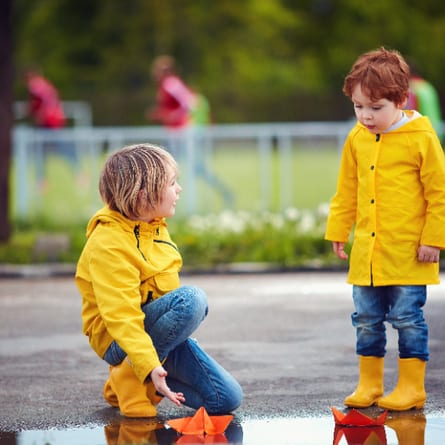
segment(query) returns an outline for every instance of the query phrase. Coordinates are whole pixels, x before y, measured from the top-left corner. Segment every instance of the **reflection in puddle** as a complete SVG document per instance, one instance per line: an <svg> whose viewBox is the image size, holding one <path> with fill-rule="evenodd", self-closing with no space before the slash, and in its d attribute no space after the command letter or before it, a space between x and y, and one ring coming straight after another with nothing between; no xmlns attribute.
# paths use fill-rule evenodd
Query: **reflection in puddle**
<svg viewBox="0 0 445 445"><path fill-rule="evenodd" d="M422 412L409 413L397 413L389 415L384 427L364 427L354 428L336 427L332 416L315 418L283 418L253 419L244 421L240 424L234 421L222 436L180 436L172 428L166 429L163 424L154 422L149 419L126 419L104 426L89 428L77 428L61 430L32 430L15 433L0 433L0 445L132 445L161 445L210 443L215 444L272 445L323 445L327 444L346 445L443 445L445 434L445 416L441 415L425 417Z"/></svg>

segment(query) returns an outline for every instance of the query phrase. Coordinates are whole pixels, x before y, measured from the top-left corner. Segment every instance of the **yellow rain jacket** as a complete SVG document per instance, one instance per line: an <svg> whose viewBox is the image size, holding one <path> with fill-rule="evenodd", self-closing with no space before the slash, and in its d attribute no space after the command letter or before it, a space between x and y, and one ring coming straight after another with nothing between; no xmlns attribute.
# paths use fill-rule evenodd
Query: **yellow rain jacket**
<svg viewBox="0 0 445 445"><path fill-rule="evenodd" d="M105 207L93 216L87 226L87 241L79 260L76 272L76 283L82 296L82 311L83 333L88 336L91 347L102 358L114 339L127 354L139 379L143 382L152 370L161 364L150 337L144 329L144 314L140 307L148 301L156 299L179 286L179 271L182 265L182 260L177 248L170 238L165 220L161 219L150 223L129 220L117 212Z"/></svg>
<svg viewBox="0 0 445 445"><path fill-rule="evenodd" d="M325 237L329 241L348 242L351 230L355 224L348 279L349 283L362 286L405 285L422 285L439 283L439 263L422 263L417 261L417 250L420 244L445 249L445 159L441 145L428 119L413 111L405 111L409 121L395 130L378 135L371 134L368 129L358 122L351 131L344 145L336 193L331 202Z"/></svg>

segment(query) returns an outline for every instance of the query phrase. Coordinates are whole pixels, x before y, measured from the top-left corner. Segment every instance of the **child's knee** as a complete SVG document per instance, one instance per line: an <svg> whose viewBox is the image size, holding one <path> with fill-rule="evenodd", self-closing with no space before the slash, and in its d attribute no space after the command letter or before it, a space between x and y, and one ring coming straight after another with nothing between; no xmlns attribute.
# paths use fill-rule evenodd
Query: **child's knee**
<svg viewBox="0 0 445 445"><path fill-rule="evenodd" d="M208 302L207 297L204 291L198 287L189 285L185 285L187 286L182 286L182 290L187 294L187 301L190 303L189 306L196 315L197 312L202 313L202 319L208 314Z"/></svg>
<svg viewBox="0 0 445 445"><path fill-rule="evenodd" d="M241 405L243 398L243 394L241 386L235 381L234 381L224 389L224 393L218 395L215 401L209 403L207 408L206 408L209 414L218 415L226 414L235 411Z"/></svg>

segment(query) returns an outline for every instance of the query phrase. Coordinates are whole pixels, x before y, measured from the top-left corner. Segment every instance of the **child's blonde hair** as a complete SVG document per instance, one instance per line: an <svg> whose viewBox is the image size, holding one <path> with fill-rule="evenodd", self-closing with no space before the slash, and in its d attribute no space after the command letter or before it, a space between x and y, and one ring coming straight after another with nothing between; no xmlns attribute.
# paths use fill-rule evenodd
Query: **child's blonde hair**
<svg viewBox="0 0 445 445"><path fill-rule="evenodd" d="M354 64L349 73L346 77L344 83L343 91L345 95L351 98L353 91L357 85L360 85L365 94L375 101L382 99L386 99L398 105L402 105L408 99L409 89L410 70L408 64L398 51L394 50L388 50L383 47L379 49L368 52L360 56Z"/></svg>
<svg viewBox="0 0 445 445"><path fill-rule="evenodd" d="M163 192L167 186L169 180L167 166L171 167L177 173L177 164L173 157L162 147L146 143L127 146L111 154L105 163L99 181L99 191L103 201L112 209L131 219L137 219L140 215L140 192L144 192L144 205L153 210L160 204Z"/></svg>

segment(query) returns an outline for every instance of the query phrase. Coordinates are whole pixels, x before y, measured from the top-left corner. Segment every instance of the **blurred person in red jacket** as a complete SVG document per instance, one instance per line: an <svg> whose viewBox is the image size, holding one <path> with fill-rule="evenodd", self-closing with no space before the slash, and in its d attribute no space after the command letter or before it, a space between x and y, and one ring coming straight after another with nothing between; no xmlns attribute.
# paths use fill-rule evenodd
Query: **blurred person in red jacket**
<svg viewBox="0 0 445 445"><path fill-rule="evenodd" d="M152 78L157 83L156 105L146 111L146 118L150 121L158 122L172 132L172 137L168 144L168 148L178 160L184 157L184 153L190 156L190 149L192 149L191 157L193 164L192 168L194 175L199 176L221 195L226 207L233 207L233 195L230 189L217 177L209 170L206 160L206 145L201 128L211 123L209 103L205 97L188 86L176 73L176 66L174 58L168 55L161 55L154 59L152 66ZM192 146L187 146L188 141L192 141Z"/></svg>
<svg viewBox="0 0 445 445"><path fill-rule="evenodd" d="M28 100L27 115L29 116L36 128L56 130L66 127L67 121L59 93L55 86L36 69L33 68L26 71L26 82L28 94ZM60 156L66 159L73 170L77 170L78 164L76 149L73 143L65 140L62 140L55 143L36 143L35 148L36 164L38 185L41 191L45 191L47 186L47 173L45 168L48 156L52 154Z"/></svg>
<svg viewBox="0 0 445 445"><path fill-rule="evenodd" d="M175 72L175 61L171 56L165 55L156 58L152 65L152 76L157 85L156 103L155 107L147 111L146 117L150 120L154 121L173 129L185 128L192 123L192 110L197 102L197 98L195 94Z"/></svg>
<svg viewBox="0 0 445 445"><path fill-rule="evenodd" d="M60 100L58 91L51 82L35 70L29 70L26 75L29 99L28 106L28 112L36 126L43 128L63 128L66 124L66 119L62 104Z"/></svg>

